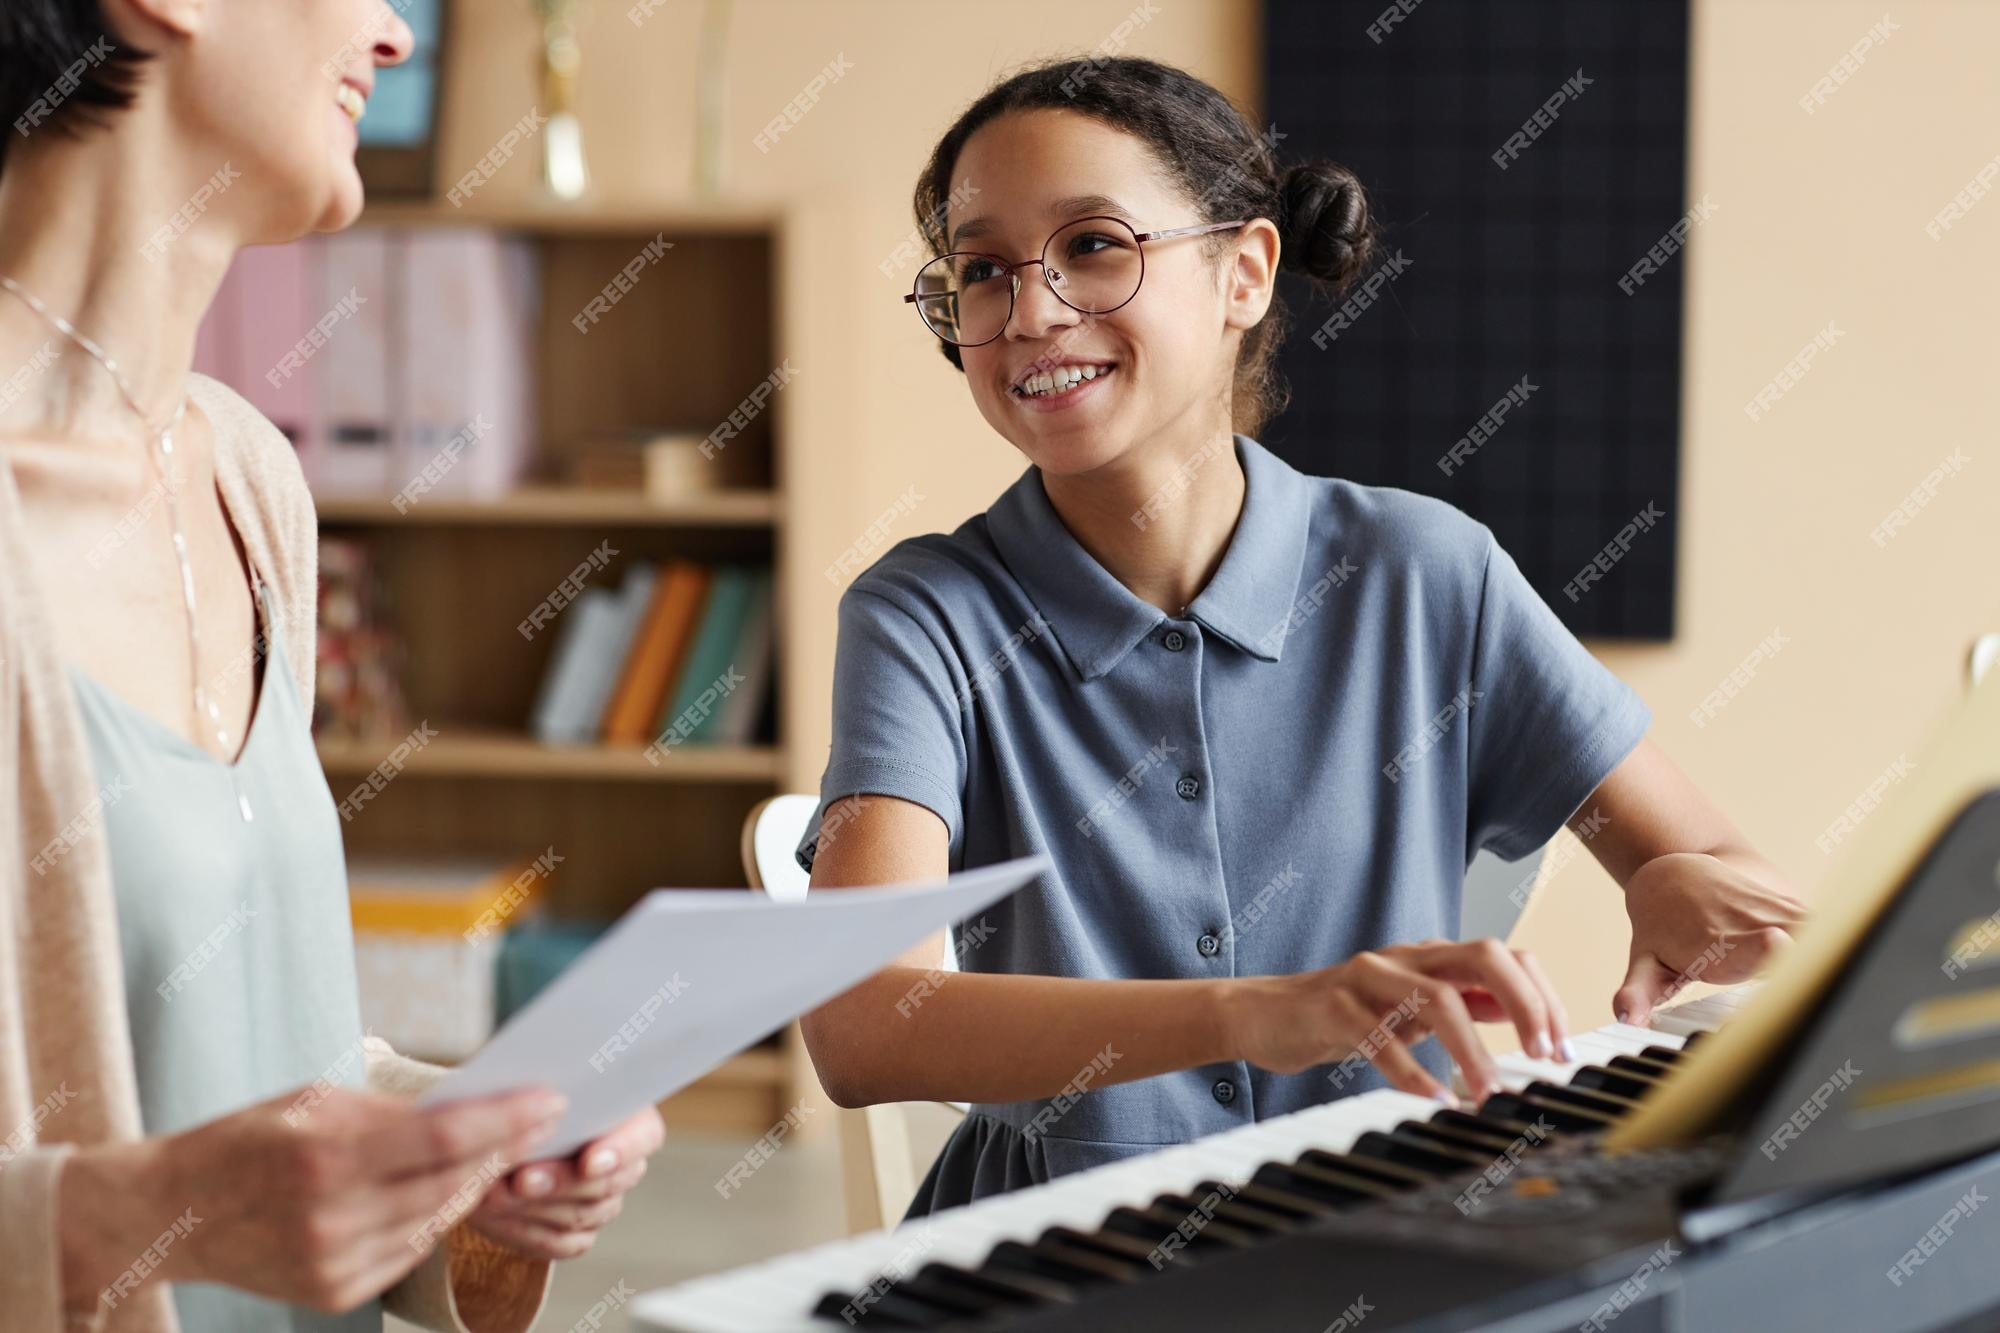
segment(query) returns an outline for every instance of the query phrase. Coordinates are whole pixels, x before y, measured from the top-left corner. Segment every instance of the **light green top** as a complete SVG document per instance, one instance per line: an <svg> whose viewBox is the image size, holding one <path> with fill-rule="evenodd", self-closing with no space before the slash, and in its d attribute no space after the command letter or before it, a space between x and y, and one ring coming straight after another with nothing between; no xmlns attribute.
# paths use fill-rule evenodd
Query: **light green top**
<svg viewBox="0 0 2000 1333"><path fill-rule="evenodd" d="M234 764L225 764L72 666L71 672L100 789L110 789L101 813L108 842L143 1126L148 1136L175 1133L323 1079L358 1088L365 1074L341 830L277 628L274 600L260 584L255 592L269 650L247 740ZM221 1285L189 1282L173 1288L179 1321L191 1333L379 1333L383 1318L377 1301L338 1317L273 1302Z"/></svg>

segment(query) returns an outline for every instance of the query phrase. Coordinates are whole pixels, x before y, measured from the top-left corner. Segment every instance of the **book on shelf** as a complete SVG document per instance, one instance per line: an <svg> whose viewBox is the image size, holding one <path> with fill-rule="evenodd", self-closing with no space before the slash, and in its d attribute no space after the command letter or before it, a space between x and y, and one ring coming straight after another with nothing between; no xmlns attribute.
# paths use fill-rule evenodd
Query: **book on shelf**
<svg viewBox="0 0 2000 1333"><path fill-rule="evenodd" d="M553 660L560 662L566 651L565 638L572 633L586 634L560 683L565 691L548 702L556 720L544 726L538 702L535 735L547 744L583 744L599 739L604 718L619 680L622 666L644 620L659 572L651 563L637 562L628 568L621 586L593 604L601 609L576 626L568 623L594 589L588 590L564 615Z"/></svg>
<svg viewBox="0 0 2000 1333"><path fill-rule="evenodd" d="M660 716L656 732L663 744L698 743L709 740L718 706L740 685L741 664L734 660L754 589L755 571L734 565L716 569L707 607L666 710ZM721 698L706 697L711 690L721 693Z"/></svg>
<svg viewBox="0 0 2000 1333"><path fill-rule="evenodd" d="M597 740L620 746L648 743L741 745L752 744L764 719L773 670L775 621L770 570L732 565L712 567L675 559L661 569L635 564L619 589L588 588L564 611L529 720L529 732L546 744L577 744Z"/></svg>
<svg viewBox="0 0 2000 1333"><path fill-rule="evenodd" d="M602 739L612 744L643 744L652 739L651 726L663 707L666 693L676 678L707 598L711 573L702 566L679 560L670 562L656 582L642 624L624 663L601 726Z"/></svg>
<svg viewBox="0 0 2000 1333"><path fill-rule="evenodd" d="M743 680L719 703L713 725L705 738L718 745L745 745L753 741L769 688L774 652L775 612L771 575L767 569L754 571L748 601L732 661Z"/></svg>
<svg viewBox="0 0 2000 1333"><path fill-rule="evenodd" d="M619 601L612 590L594 587L585 589L562 615L549 663L545 670L529 719L529 731L545 744L580 743L593 739L601 711L602 696L597 689L597 681L616 669L617 659L612 656L619 620ZM590 706L593 696L600 701L598 708Z"/></svg>

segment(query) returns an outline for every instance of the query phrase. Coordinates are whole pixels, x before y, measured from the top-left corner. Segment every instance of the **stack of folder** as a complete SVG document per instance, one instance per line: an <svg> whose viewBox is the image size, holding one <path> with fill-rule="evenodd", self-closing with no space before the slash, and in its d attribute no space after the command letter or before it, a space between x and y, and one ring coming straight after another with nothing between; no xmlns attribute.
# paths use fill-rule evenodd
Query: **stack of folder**
<svg viewBox="0 0 2000 1333"><path fill-rule="evenodd" d="M531 464L535 413L534 335L540 293L531 241L489 229L466 227L363 228L280 246L250 248L239 253L198 332L195 367L241 393L292 440L316 495L386 495L400 492L428 468L429 494L491 499L516 487ZM439 462L455 439L448 467Z"/></svg>
<svg viewBox="0 0 2000 1333"><path fill-rule="evenodd" d="M363 1027L406 1053L454 1061L472 1053L490 1037L496 1024L496 965L508 928L538 913L552 865L527 858L514 861L427 862L355 861L349 866L350 898Z"/></svg>

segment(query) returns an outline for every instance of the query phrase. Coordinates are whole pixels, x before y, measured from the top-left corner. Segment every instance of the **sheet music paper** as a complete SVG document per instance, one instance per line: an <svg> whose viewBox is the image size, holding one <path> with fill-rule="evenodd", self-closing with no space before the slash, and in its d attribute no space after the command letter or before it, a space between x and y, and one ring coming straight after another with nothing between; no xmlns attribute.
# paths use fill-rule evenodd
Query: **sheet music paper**
<svg viewBox="0 0 2000 1333"><path fill-rule="evenodd" d="M1823 890L1809 905L1811 915L1752 1003L1694 1049L1673 1075L1603 1137L1607 1150L1638 1149L1687 1143L1711 1129L1758 1072L1772 1064L1858 948L1895 895L1961 810L1984 791L2000 786L2000 678L1989 678L1945 717L1912 767L1912 775L1894 788L1857 829Z"/></svg>
<svg viewBox="0 0 2000 1333"><path fill-rule="evenodd" d="M534 1151L539 1159L563 1156L706 1073L740 1050L872 974L927 937L1024 887L1050 866L1047 857L1035 855L921 884L819 890L800 902L776 902L761 893L733 890L655 890L638 903L473 1056L434 1085L421 1100L426 1105L537 1084L550 1086L567 1096L569 1107L552 1137Z"/></svg>

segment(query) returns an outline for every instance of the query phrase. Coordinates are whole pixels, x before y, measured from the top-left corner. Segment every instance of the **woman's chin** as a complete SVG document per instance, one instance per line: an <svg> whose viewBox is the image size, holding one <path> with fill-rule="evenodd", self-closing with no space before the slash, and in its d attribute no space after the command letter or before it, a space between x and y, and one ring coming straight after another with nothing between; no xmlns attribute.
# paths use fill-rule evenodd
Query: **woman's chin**
<svg viewBox="0 0 2000 1333"><path fill-rule="evenodd" d="M337 179L312 231L325 233L343 230L358 220L365 206L365 190L356 167L349 159L339 165Z"/></svg>

